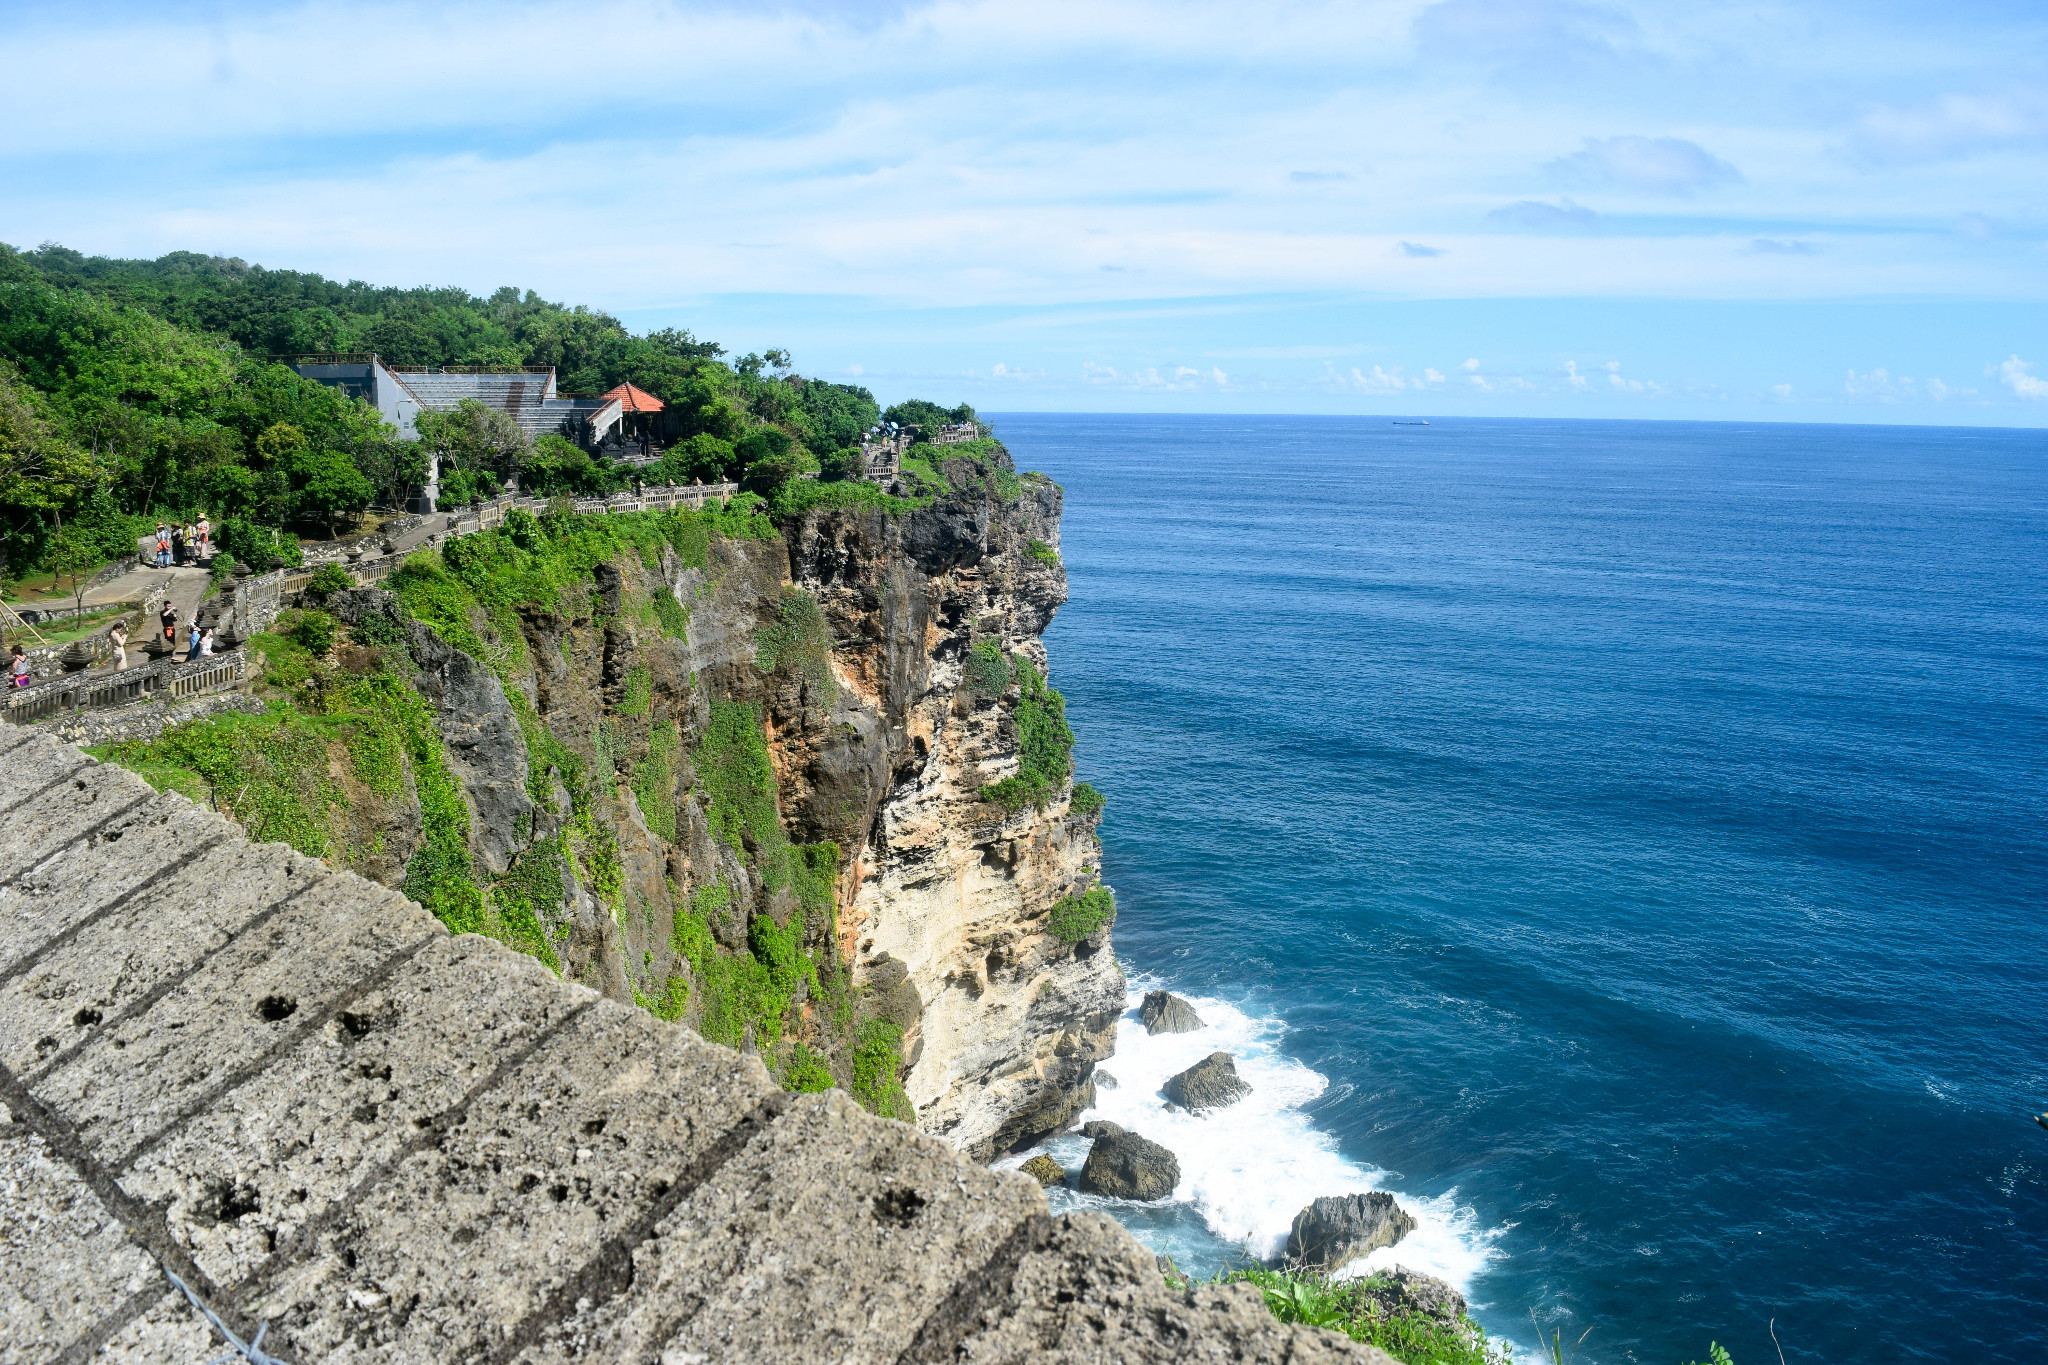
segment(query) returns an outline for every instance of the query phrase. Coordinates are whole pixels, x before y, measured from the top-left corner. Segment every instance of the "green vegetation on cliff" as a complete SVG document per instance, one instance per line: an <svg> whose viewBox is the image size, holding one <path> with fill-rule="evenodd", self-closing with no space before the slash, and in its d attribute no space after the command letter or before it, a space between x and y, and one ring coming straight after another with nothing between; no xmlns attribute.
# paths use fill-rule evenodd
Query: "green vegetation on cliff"
<svg viewBox="0 0 2048 1365"><path fill-rule="evenodd" d="M1316 1271L1270 1269L1254 1265L1222 1276L1223 1283L1251 1283L1259 1288L1269 1311L1281 1321L1335 1329L1356 1341L1378 1347L1408 1365L1511 1365L1513 1357L1505 1343L1490 1340L1482 1327L1465 1314L1452 1321L1427 1313L1390 1307L1387 1281L1376 1275L1340 1282ZM1187 1282L1169 1274L1169 1283L1184 1288Z"/></svg>
<svg viewBox="0 0 2048 1365"><path fill-rule="evenodd" d="M1028 806L1044 807L1057 795L1071 775L1074 737L1065 718L1064 699L1023 655L1012 660L1021 693L1014 713L1019 743L1020 766L1017 774L982 788L981 796L1014 814Z"/></svg>
<svg viewBox="0 0 2048 1365"><path fill-rule="evenodd" d="M1056 903L1049 913L1048 931L1065 942L1076 943L1111 925L1115 920L1117 909L1114 897L1108 888L1097 884L1078 897L1069 896Z"/></svg>

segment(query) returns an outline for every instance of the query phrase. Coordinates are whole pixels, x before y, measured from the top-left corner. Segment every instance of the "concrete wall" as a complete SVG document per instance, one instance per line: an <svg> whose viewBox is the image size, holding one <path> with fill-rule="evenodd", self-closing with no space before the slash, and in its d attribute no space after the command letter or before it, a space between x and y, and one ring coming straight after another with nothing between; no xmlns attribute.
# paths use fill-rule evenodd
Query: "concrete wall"
<svg viewBox="0 0 2048 1365"><path fill-rule="evenodd" d="M1099 1214L1052 1218L1032 1181L970 1165L941 1142L866 1113L840 1092L796 1097L776 1089L759 1062L557 979L535 960L475 936L452 937L412 901L279 845L251 846L232 823L33 730L0 729L0 758L12 777L0 813L0 1361L194 1362L218 1352L221 1341L165 1275L175 1272L245 1340L267 1321L264 1349L284 1362L611 1361L666 1365L753 1362L1376 1362L1390 1358L1321 1330L1279 1326L1249 1287L1170 1292L1139 1244Z"/></svg>

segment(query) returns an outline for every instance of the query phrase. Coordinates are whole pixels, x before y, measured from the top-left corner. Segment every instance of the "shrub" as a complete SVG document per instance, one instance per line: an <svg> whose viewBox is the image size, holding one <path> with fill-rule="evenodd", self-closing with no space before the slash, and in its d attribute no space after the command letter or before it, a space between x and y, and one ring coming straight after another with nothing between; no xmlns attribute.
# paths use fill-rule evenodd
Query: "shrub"
<svg viewBox="0 0 2048 1365"><path fill-rule="evenodd" d="M355 586L354 580L347 570L337 563L330 563L321 567L306 584L304 591L317 599L324 599L337 593L347 591Z"/></svg>
<svg viewBox="0 0 2048 1365"><path fill-rule="evenodd" d="M853 1094L867 1108L878 1115L915 1123L915 1111L900 1083L902 1028L892 1020L877 1018L862 1023L853 1053Z"/></svg>
<svg viewBox="0 0 2048 1365"><path fill-rule="evenodd" d="M1113 923L1116 916L1116 906L1113 894L1107 887L1096 885L1079 897L1065 897L1054 906L1048 917L1048 932L1065 942L1077 943Z"/></svg>
<svg viewBox="0 0 2048 1365"><path fill-rule="evenodd" d="M271 558L278 558L284 567L294 567L303 562L303 553L297 536L236 517L222 519L215 532L215 543L235 560L247 564L257 573L269 572Z"/></svg>
<svg viewBox="0 0 2048 1365"><path fill-rule="evenodd" d="M969 650L964 672L966 685L971 693L984 696L999 696L1008 689L1012 680L1012 667L997 641L989 639L978 642Z"/></svg>
<svg viewBox="0 0 2048 1365"><path fill-rule="evenodd" d="M798 1093L816 1093L831 1089L836 1082L825 1061L804 1044L800 1042L793 1045L789 1057L784 1066L782 1080L785 1089Z"/></svg>
<svg viewBox="0 0 2048 1365"><path fill-rule="evenodd" d="M288 633L292 640L317 658L325 656L333 646L337 625L335 618L321 610L303 610L296 613L296 619L289 624Z"/></svg>
<svg viewBox="0 0 2048 1365"><path fill-rule="evenodd" d="M1075 785L1072 791L1070 805L1074 813L1088 817L1099 816L1106 807L1106 796L1091 784L1083 782Z"/></svg>
<svg viewBox="0 0 2048 1365"><path fill-rule="evenodd" d="M1027 551L1031 558L1048 566L1057 567L1060 563L1060 555L1048 542L1034 538L1029 542Z"/></svg>
<svg viewBox="0 0 2048 1365"><path fill-rule="evenodd" d="M1017 774L981 789L982 798L1000 805L1012 815L1029 804L1043 808L1071 775L1073 735L1064 717L1064 696L1050 687L1029 661L1020 655L1013 661L1021 692L1015 716L1019 739L1020 768Z"/></svg>

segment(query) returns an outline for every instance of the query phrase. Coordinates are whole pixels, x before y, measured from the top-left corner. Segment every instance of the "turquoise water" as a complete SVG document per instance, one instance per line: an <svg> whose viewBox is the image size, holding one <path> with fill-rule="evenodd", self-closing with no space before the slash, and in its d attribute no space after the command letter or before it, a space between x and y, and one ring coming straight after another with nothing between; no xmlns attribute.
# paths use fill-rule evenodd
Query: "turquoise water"
<svg viewBox="0 0 2048 1365"><path fill-rule="evenodd" d="M1106 789L1105 874L1120 896L1117 947L1135 978L1196 996L1213 1028L1183 1043L1190 1057L1223 1045L1244 1057L1260 1103L1231 1119L1164 1115L1150 1087L1186 1061L1127 1026L1103 1110L1178 1145L1189 1177L1172 1204L1113 1209L1151 1243L1205 1269L1270 1246L1308 1194L1379 1184L1422 1214L1424 1227L1386 1259L1430 1265L1466 1287L1484 1324L1528 1347L1535 1320L1585 1339L1581 1361L1689 1362L1720 1340L1742 1365L1775 1360L1768 1322L1789 1360L2038 1361L2048 1338L2048 1135L2029 1116L2048 1107L2048 438L2036 432L1612 423L1011 415L994 420L1019 462L1065 485L1064 553L1073 592L1047 639L1078 737L1079 774Z"/></svg>

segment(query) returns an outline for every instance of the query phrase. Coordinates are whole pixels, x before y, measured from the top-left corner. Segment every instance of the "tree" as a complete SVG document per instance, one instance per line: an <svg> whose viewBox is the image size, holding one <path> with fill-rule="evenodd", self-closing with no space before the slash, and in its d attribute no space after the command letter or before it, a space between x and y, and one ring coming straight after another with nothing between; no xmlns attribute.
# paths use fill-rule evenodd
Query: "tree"
<svg viewBox="0 0 2048 1365"><path fill-rule="evenodd" d="M13 367L0 361L0 514L4 551L0 559L27 564L44 552L51 530L62 523L64 513L106 487L109 473L106 463L66 438L59 430L45 400L24 382Z"/></svg>
<svg viewBox="0 0 2048 1365"><path fill-rule="evenodd" d="M518 464L530 445L524 431L508 414L474 399L464 399L451 411L421 411L415 421L422 446L442 457L444 471L452 464L455 469L489 472L501 479L517 472Z"/></svg>
<svg viewBox="0 0 2048 1365"><path fill-rule="evenodd" d="M331 539L335 534L338 521L345 516L351 517L368 507L375 492L372 484L343 452L326 449L309 450L297 457L288 473L296 485L294 511L297 516L323 522Z"/></svg>
<svg viewBox="0 0 2048 1365"><path fill-rule="evenodd" d="M700 432L666 451L662 463L663 476L673 483L699 482L716 483L735 476L742 466L733 443L704 432Z"/></svg>
<svg viewBox="0 0 2048 1365"><path fill-rule="evenodd" d="M79 616L83 616L83 588L86 577L97 569L104 560L97 547L84 536L74 531L66 530L58 533L52 542L48 555L48 562L59 574L69 575Z"/></svg>

